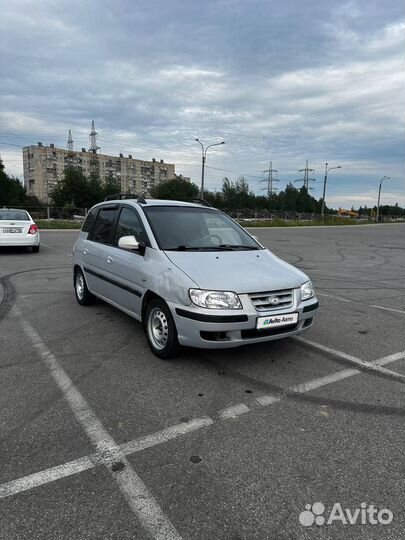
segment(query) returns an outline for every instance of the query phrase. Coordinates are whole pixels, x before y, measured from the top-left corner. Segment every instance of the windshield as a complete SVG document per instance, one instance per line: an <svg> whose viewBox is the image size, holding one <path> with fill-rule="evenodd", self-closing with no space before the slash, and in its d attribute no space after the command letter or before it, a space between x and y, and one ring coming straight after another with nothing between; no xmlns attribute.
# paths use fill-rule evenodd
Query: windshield
<svg viewBox="0 0 405 540"><path fill-rule="evenodd" d="M27 212L23 210L14 209L0 209L0 220L6 220L25 221L29 221L29 218Z"/></svg>
<svg viewBox="0 0 405 540"><path fill-rule="evenodd" d="M224 250L242 250L261 249L260 245L226 215L214 209L175 206L171 207L156 206L143 208L159 245L162 250L205 250L209 251Z"/></svg>

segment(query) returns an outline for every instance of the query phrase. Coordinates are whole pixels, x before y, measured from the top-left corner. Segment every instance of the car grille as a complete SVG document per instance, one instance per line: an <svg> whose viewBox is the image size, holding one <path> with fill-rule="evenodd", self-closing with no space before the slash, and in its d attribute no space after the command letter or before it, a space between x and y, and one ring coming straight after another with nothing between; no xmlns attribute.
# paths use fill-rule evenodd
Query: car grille
<svg viewBox="0 0 405 540"><path fill-rule="evenodd" d="M282 290L269 292L256 293L248 294L251 300L257 311L262 312L267 311L278 310L291 307L293 304L293 289L286 290ZM278 299L278 302L276 303L275 299Z"/></svg>

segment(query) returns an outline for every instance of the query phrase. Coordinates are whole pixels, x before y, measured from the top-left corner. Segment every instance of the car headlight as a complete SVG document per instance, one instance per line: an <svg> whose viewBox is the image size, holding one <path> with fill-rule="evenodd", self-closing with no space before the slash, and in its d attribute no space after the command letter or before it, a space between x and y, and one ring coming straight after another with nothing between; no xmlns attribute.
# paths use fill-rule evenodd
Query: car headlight
<svg viewBox="0 0 405 540"><path fill-rule="evenodd" d="M307 300L313 297L315 293L311 282L309 281L300 286L301 294L301 299L302 301Z"/></svg>
<svg viewBox="0 0 405 540"><path fill-rule="evenodd" d="M195 289L190 289L189 292L191 301L196 305L200 307L212 309L243 309L238 295L236 293L228 291L211 291Z"/></svg>

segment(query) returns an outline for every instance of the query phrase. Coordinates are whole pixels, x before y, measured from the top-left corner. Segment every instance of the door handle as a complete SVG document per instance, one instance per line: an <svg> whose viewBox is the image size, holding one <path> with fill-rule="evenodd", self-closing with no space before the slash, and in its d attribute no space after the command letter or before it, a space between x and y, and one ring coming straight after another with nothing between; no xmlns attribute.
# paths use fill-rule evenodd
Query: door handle
<svg viewBox="0 0 405 540"><path fill-rule="evenodd" d="M88 250L86 247L84 250L83 248L83 253L84 255L88 254Z"/></svg>
<svg viewBox="0 0 405 540"><path fill-rule="evenodd" d="M113 258L109 256L107 258L107 262L108 264L112 264L113 262Z"/></svg>

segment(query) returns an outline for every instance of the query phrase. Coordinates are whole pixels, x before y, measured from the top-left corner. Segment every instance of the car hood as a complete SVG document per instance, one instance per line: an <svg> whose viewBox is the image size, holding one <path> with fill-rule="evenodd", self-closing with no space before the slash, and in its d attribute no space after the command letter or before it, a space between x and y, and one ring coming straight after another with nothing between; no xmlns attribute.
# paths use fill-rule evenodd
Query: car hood
<svg viewBox="0 0 405 540"><path fill-rule="evenodd" d="M202 289L223 290L229 290L239 293L261 292L289 288L296 288L309 279L306 275L298 269L275 256L269 250L242 251L223 251L205 252L191 251L187 252L165 251L167 257L181 270L185 273Z"/></svg>

